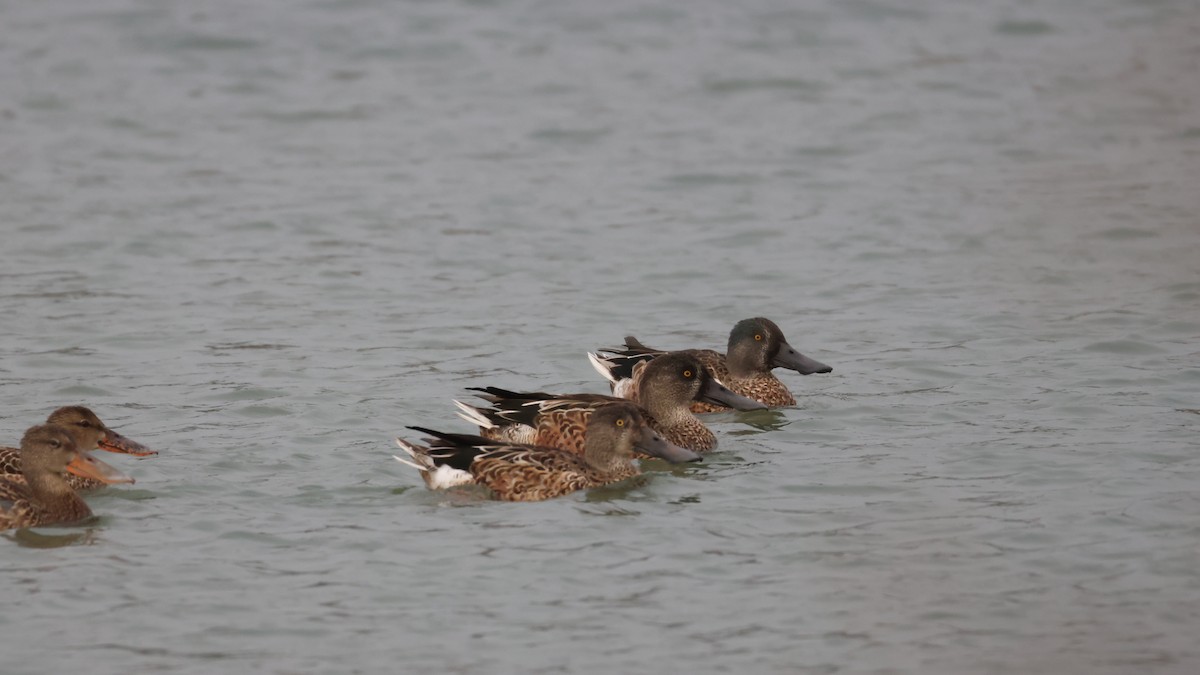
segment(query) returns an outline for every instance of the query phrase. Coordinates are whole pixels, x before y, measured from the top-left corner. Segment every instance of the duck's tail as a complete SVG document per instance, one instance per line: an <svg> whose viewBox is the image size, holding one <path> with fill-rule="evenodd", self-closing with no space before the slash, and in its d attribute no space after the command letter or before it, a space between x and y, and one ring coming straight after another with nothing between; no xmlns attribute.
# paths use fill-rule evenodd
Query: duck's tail
<svg viewBox="0 0 1200 675"><path fill-rule="evenodd" d="M454 468L446 464L438 465L436 461L429 453L429 448L405 440L401 438L395 438L397 445L409 455L407 459L396 455L392 457L403 464L417 469L429 489L440 489L474 483L474 478L469 472Z"/></svg>
<svg viewBox="0 0 1200 675"><path fill-rule="evenodd" d="M471 424L478 426L482 430L493 429L500 425L488 417L487 411L467 404L457 400L452 401L459 410L457 414L460 418Z"/></svg>

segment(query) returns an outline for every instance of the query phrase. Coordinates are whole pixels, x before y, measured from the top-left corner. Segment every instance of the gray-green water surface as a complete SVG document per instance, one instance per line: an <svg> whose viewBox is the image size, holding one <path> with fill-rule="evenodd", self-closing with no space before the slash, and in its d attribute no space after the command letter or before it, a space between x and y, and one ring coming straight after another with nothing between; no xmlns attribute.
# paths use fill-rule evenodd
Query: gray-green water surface
<svg viewBox="0 0 1200 675"><path fill-rule="evenodd" d="M162 451L149 460L104 456L139 480L88 498L100 519L88 527L44 528L0 537L0 673L1193 673L1200 669L1200 188L1200 11L1193 2L842 1L717 3L333 0L187 3L99 0L0 4L0 440L9 445L58 405L87 403L120 432ZM426 490L415 473L392 460L392 438L410 424L465 431L449 403L469 386L605 392L583 354L631 333L658 347L720 347L738 318L770 316L798 349L834 367L832 375L780 374L800 399L797 408L711 417L722 447L704 463L538 504L506 504Z"/></svg>

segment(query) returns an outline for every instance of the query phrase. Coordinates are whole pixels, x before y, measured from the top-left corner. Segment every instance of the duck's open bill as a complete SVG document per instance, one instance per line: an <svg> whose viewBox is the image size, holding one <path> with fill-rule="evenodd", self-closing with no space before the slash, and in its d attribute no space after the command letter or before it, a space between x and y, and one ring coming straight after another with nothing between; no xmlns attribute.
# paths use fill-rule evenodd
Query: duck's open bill
<svg viewBox="0 0 1200 675"><path fill-rule="evenodd" d="M126 483L132 484L136 480L111 466L97 459L87 452L81 452L66 466L69 472L82 477L98 480L107 484Z"/></svg>
<svg viewBox="0 0 1200 675"><path fill-rule="evenodd" d="M98 442L98 448L109 452L130 454L136 456L149 456L158 455L157 451L148 448L139 443L121 435L110 429L106 431L106 437Z"/></svg>

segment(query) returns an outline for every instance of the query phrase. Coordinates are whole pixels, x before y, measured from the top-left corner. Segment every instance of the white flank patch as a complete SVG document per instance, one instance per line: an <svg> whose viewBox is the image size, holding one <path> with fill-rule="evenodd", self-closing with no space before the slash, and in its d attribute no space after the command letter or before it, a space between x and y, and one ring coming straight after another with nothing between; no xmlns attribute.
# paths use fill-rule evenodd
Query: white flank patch
<svg viewBox="0 0 1200 675"><path fill-rule="evenodd" d="M397 445L411 456L411 460L393 455L394 459L405 465L418 469L428 488L433 489L443 489L463 485L474 484L474 478L469 472L456 469L448 465L438 466L425 452L426 448L412 444L400 438L395 438Z"/></svg>
<svg viewBox="0 0 1200 675"><path fill-rule="evenodd" d="M615 382L612 386L612 392L614 396L621 398L630 399L633 387L633 379L624 379Z"/></svg>
<svg viewBox="0 0 1200 675"><path fill-rule="evenodd" d="M426 472L425 477L427 485L430 489L443 489L457 486L474 484L474 477L468 472L454 468L448 465L443 465L431 472Z"/></svg>

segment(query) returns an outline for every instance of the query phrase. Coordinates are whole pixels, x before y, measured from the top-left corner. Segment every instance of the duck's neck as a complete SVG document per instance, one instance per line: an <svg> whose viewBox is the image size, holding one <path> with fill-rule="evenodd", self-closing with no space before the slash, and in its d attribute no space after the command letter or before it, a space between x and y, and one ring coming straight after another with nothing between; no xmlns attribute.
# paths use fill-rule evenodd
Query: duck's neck
<svg viewBox="0 0 1200 675"><path fill-rule="evenodd" d="M690 403L670 407L661 413L654 413L647 416L647 421L653 429L664 436L668 441L694 450L705 451L710 449L716 445L716 440L713 434L693 412Z"/></svg>
<svg viewBox="0 0 1200 675"><path fill-rule="evenodd" d="M631 466L632 455L624 456L613 448L607 447L600 443L594 441L585 446L584 458L588 465L597 471L606 474L617 473Z"/></svg>
<svg viewBox="0 0 1200 675"><path fill-rule="evenodd" d="M739 348L735 347L734 350L729 351L726 356L726 366L732 380L746 380L770 374L770 367L762 361L760 353L756 350Z"/></svg>
<svg viewBox="0 0 1200 675"><path fill-rule="evenodd" d="M690 402L681 402L673 400L666 396L657 396L652 392L648 392L641 396L639 403L648 414L658 423L665 426L674 426L686 423L691 418L695 419L689 409Z"/></svg>
<svg viewBox="0 0 1200 675"><path fill-rule="evenodd" d="M86 502L73 491L63 475L52 473L36 472L31 475L26 474L26 481L29 487L31 495L36 503L45 510L61 516L61 522L67 522L84 519L90 517L92 513Z"/></svg>

